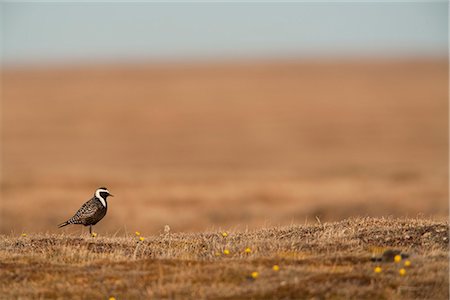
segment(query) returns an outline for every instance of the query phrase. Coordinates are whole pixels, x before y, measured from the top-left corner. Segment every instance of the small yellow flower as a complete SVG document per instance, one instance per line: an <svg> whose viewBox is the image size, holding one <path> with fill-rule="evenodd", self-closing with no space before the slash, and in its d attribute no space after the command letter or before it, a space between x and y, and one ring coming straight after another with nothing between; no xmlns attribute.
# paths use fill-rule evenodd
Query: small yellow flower
<svg viewBox="0 0 450 300"><path fill-rule="evenodd" d="M228 235L228 233L227 232L223 232L222 235L223 237L227 237Z"/></svg>
<svg viewBox="0 0 450 300"><path fill-rule="evenodd" d="M248 246L245 250L245 253L249 254L250 252L251 254L251 250Z"/></svg>
<svg viewBox="0 0 450 300"><path fill-rule="evenodd" d="M404 262L404 266L407 267L411 266L411 261L407 260Z"/></svg>
<svg viewBox="0 0 450 300"><path fill-rule="evenodd" d="M145 240L145 238L143 237L139 237L139 241L141 241L141 242Z"/></svg>
<svg viewBox="0 0 450 300"><path fill-rule="evenodd" d="M374 272L377 273L381 273L382 272L382 268L378 266L376 268L375 266Z"/></svg>
<svg viewBox="0 0 450 300"><path fill-rule="evenodd" d="M21 235L22 237L26 237L28 235L26 233L22 233Z"/></svg>
<svg viewBox="0 0 450 300"><path fill-rule="evenodd" d="M142 234L138 231L136 231L135 234L136 236L140 236Z"/></svg>
<svg viewBox="0 0 450 300"><path fill-rule="evenodd" d="M255 271L256 272L252 272L251 275L251 277L254 279L258 278L259 274L259 273Z"/></svg>
<svg viewBox="0 0 450 300"><path fill-rule="evenodd" d="M109 300L116 300L116 298L114 297L109 297Z"/></svg>
<svg viewBox="0 0 450 300"><path fill-rule="evenodd" d="M402 276L404 276L406 274L406 270L403 268L402 268L399 270L399 274Z"/></svg>
<svg viewBox="0 0 450 300"><path fill-rule="evenodd" d="M97 233L93 232L92 235L92 237L97 237Z"/></svg>
<svg viewBox="0 0 450 300"><path fill-rule="evenodd" d="M397 255L394 257L394 261L397 263L399 263L402 259L401 255Z"/></svg>
<svg viewBox="0 0 450 300"><path fill-rule="evenodd" d="M223 252L223 254L228 255L230 254L230 251L227 249L226 248Z"/></svg>
<svg viewBox="0 0 450 300"><path fill-rule="evenodd" d="M280 270L278 269L280 269L278 265L275 265L272 267L273 271L277 271L276 272Z"/></svg>

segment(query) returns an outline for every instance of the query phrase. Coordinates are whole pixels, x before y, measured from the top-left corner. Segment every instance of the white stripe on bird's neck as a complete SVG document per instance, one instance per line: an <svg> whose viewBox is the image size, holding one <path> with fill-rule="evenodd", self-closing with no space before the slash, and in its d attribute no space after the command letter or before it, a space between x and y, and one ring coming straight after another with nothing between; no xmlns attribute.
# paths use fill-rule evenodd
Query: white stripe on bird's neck
<svg viewBox="0 0 450 300"><path fill-rule="evenodd" d="M109 191L104 189L97 189L95 193L96 199L97 197L105 208L107 206L106 201L102 196L101 198L100 192L105 192L109 193Z"/></svg>

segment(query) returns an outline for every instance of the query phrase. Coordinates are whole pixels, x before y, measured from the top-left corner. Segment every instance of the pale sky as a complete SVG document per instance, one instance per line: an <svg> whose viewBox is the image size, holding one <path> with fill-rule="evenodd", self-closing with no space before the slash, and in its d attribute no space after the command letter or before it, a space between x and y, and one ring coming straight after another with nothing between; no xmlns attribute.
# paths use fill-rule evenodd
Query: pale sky
<svg viewBox="0 0 450 300"><path fill-rule="evenodd" d="M6 64L29 64L93 62L151 61L170 60L249 58L289 58L327 56L335 57L348 56L445 56L448 52L448 2L372 3L291 3L193 3L62 3L1 3L2 62Z"/></svg>

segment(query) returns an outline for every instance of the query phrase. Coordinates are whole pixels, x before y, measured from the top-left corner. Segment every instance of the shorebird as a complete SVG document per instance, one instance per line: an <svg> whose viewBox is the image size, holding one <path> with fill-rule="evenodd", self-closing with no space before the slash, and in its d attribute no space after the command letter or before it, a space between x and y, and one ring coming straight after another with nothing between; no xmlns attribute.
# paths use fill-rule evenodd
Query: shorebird
<svg viewBox="0 0 450 300"><path fill-rule="evenodd" d="M92 226L96 224L106 215L107 209L107 196L113 196L106 187L99 187L95 192L93 197L81 206L81 208L77 211L75 215L65 222L58 225L59 228L72 224L81 224L85 226L89 226L90 233L92 236Z"/></svg>

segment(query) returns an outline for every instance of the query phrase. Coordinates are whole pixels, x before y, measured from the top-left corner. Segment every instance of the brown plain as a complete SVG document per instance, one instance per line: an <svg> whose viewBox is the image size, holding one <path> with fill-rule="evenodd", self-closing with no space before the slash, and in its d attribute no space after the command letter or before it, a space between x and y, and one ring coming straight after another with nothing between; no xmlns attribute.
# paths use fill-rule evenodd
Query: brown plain
<svg viewBox="0 0 450 300"><path fill-rule="evenodd" d="M301 61L166 65L92 66L3 70L2 109L2 170L0 213L0 298L131 299L153 298L162 299L448 299L448 122L448 62L444 60L357 60L351 61ZM88 237L84 228L71 226L58 231L56 225L71 216L101 186L107 186L116 197L109 200L108 214L94 229L98 234L97 238ZM401 277L399 264L384 263L380 274L373 271L378 264L370 261L374 247L401 249L411 255L412 266ZM142 243L131 235L138 230L146 237ZM170 226L172 233L162 233L166 224ZM257 279L250 279L251 272L260 272ZM279 273L272 270L274 263L280 266ZM230 234L225 238L220 234L225 230Z"/></svg>
<svg viewBox="0 0 450 300"><path fill-rule="evenodd" d="M194 231L222 227L242 228L315 221L315 215L325 222L353 216L447 216L448 146L447 60L359 61L299 61L273 62L123 66L4 70L2 112L2 191L0 232L23 231L27 232L56 231L56 225L69 217L101 186L106 185L116 197L111 199L107 216L97 227L97 231L123 234L126 229L157 233L168 223L174 231Z"/></svg>

